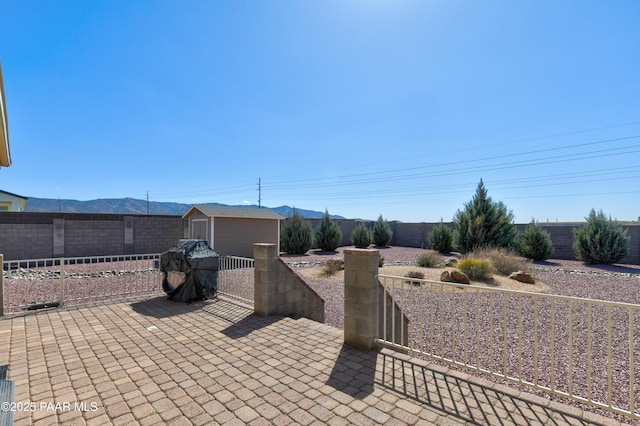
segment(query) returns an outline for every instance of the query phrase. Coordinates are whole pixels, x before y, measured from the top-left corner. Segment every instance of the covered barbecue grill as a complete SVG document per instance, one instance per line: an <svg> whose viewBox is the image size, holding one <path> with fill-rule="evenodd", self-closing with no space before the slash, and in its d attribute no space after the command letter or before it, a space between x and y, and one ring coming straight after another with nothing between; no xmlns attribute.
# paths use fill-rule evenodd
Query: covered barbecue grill
<svg viewBox="0 0 640 426"><path fill-rule="evenodd" d="M217 296L217 276L219 268L219 256L208 244L206 240L182 239L160 256L160 268L163 273L163 289L167 294L170 300L186 302L210 298Z"/></svg>

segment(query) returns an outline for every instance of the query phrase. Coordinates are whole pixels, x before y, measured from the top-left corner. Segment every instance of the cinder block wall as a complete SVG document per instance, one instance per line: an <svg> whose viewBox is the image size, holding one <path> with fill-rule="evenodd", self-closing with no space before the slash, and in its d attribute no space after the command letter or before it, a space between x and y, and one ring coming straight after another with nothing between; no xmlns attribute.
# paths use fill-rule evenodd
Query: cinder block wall
<svg viewBox="0 0 640 426"><path fill-rule="evenodd" d="M96 256L107 254L125 254L124 243L124 220L120 217L106 219L83 220L81 219L64 219L64 257Z"/></svg>
<svg viewBox="0 0 640 426"><path fill-rule="evenodd" d="M429 248L428 236L439 223L408 223L391 221L389 224L393 232L393 236L390 245L421 248ZM553 258L574 260L575 256L573 249L573 231L584 224L576 223L543 224L539 223L540 227L550 233L554 248ZM622 227L630 238L629 253L619 263L640 264L640 225L628 225ZM361 221L342 219L336 219L335 221L340 227L343 234L342 247L351 245L350 236L357 224L362 223L372 229L374 221ZM321 219L307 219L314 229L319 225ZM516 224L517 230L524 230L528 224ZM450 223L443 223L453 229L454 225Z"/></svg>
<svg viewBox="0 0 640 426"><path fill-rule="evenodd" d="M19 259L121 254L133 254L163 252L174 244L177 240L187 236L187 226L180 216L59 213L15 212L0 212L0 253L4 254L6 260ZM389 222L394 236L389 244L397 246L429 248L428 235L438 223L417 223ZM552 257L560 259L575 259L573 248L573 231L582 224L551 224L539 224L550 233L555 249ZM640 265L640 225L632 225L623 226L630 238L629 254L620 262ZM351 245L350 236L358 223L364 223L371 228L374 222L342 219L334 221L340 226L343 234L342 247ZM308 219L314 228L318 226L320 219ZM527 224L517 224L518 229L523 230ZM56 229L54 225L55 220L58 224ZM450 222L445 225L453 227Z"/></svg>
<svg viewBox="0 0 640 426"><path fill-rule="evenodd" d="M263 316L275 315L296 316L305 317L320 322L324 322L324 300L298 276L293 272L291 268L278 257L276 244L258 243L254 245L254 312Z"/></svg>
<svg viewBox="0 0 640 426"><path fill-rule="evenodd" d="M60 257L69 257L152 253L163 252L173 245L178 239L184 238L184 226L181 216L160 216L104 214L50 213L27 212L0 212L0 251L6 260Z"/></svg>

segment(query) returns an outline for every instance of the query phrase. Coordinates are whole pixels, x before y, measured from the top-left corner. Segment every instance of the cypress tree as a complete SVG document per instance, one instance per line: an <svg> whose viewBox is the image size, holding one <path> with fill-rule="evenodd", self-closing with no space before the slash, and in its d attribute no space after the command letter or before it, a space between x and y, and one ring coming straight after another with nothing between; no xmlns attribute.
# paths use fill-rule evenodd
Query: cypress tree
<svg viewBox="0 0 640 426"><path fill-rule="evenodd" d="M383 219L381 214L373 226L373 241L375 245L383 247L387 245L391 240L393 233L390 226L387 221Z"/></svg>
<svg viewBox="0 0 640 426"><path fill-rule="evenodd" d="M455 230L455 240L459 250L464 253L469 252L476 248L485 247L508 247L513 245L517 230L513 222L513 213L501 202L492 202L481 179L474 196L470 202L466 203L463 210L458 210L454 216Z"/></svg>
<svg viewBox="0 0 640 426"><path fill-rule="evenodd" d="M315 233L315 238L316 244L322 251L335 251L336 248L340 246L342 239L342 233L339 227L331 218L327 210L326 210L318 227Z"/></svg>
<svg viewBox="0 0 640 426"><path fill-rule="evenodd" d="M577 258L584 262L594 264L612 264L622 259L628 253L629 238L619 225L606 218L605 214L601 211L597 213L592 209L588 217L586 225L575 231L573 248Z"/></svg>
<svg viewBox="0 0 640 426"><path fill-rule="evenodd" d="M298 212L294 210L293 215L287 219L281 230L281 250L290 254L304 254L313 246L313 235L311 226Z"/></svg>
<svg viewBox="0 0 640 426"><path fill-rule="evenodd" d="M547 259L553 251L553 244L548 232L540 228L534 220L532 221L525 230L516 237L516 248L519 254L522 256L535 261L539 261Z"/></svg>

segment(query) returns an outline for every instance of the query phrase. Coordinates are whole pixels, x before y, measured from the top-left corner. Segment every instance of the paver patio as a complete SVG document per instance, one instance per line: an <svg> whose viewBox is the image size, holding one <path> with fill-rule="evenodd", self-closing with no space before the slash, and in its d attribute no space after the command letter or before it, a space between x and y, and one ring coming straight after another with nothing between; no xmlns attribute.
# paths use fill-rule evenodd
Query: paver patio
<svg viewBox="0 0 640 426"><path fill-rule="evenodd" d="M532 424L617 425L616 421L484 380L387 350L365 352L343 345L343 331L304 318L260 317L245 308L224 300L217 300L188 304L177 303L159 297L147 300L32 313L0 319L0 365L8 364L8 378L16 382L16 402L36 403L14 414L15 424L139 424L143 425L268 424L334 425L351 424L424 424L455 425L459 424L516 425Z"/></svg>

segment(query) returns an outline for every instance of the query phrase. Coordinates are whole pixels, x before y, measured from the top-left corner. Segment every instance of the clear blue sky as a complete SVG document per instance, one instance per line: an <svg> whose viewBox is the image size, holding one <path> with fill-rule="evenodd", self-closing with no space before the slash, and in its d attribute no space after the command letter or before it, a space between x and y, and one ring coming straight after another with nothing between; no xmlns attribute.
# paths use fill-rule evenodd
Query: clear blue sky
<svg viewBox="0 0 640 426"><path fill-rule="evenodd" d="M412 221L448 221L470 199L482 177L492 199L506 203L518 222L582 220L592 207L620 220L638 220L640 210L640 1L605 1L374 1L29 1L14 0L0 4L0 59L3 67L13 165L0 171L0 189L26 196L84 200L128 197L187 203L257 204L259 178L263 206L275 207L285 204L355 218Z"/></svg>

